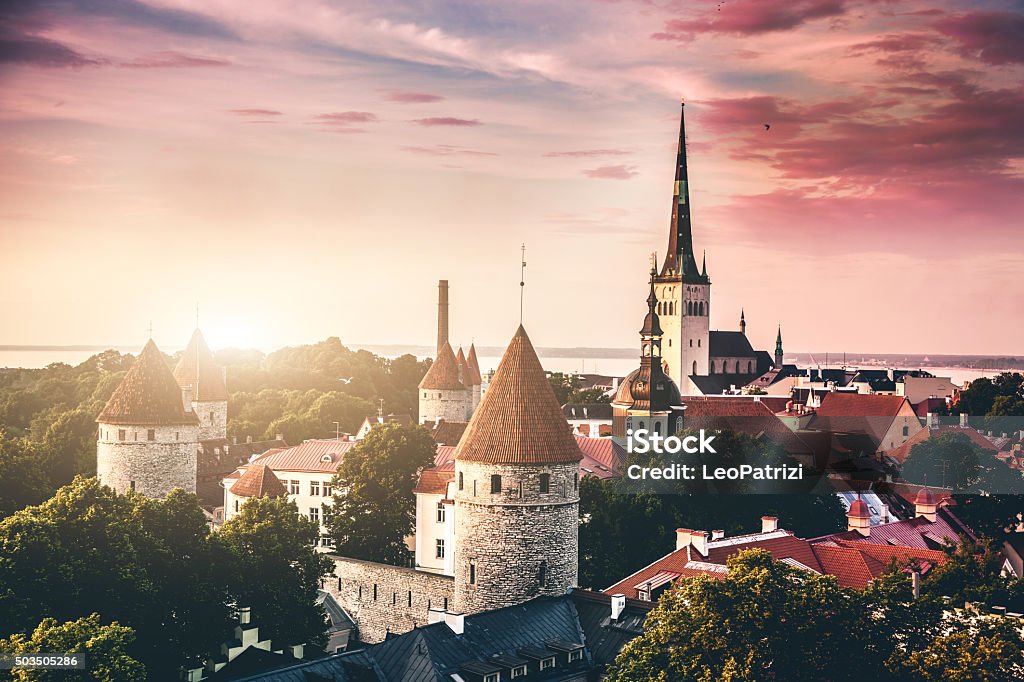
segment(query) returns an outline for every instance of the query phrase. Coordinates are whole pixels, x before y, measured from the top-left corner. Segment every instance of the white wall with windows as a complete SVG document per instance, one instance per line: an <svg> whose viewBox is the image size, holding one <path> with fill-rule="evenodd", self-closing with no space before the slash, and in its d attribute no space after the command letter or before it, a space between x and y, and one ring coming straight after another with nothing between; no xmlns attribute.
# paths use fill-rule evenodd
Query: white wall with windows
<svg viewBox="0 0 1024 682"><path fill-rule="evenodd" d="M418 570L435 572L447 575L454 575L454 505L452 499L454 482L448 482L446 494L422 492L416 492L415 565Z"/></svg>

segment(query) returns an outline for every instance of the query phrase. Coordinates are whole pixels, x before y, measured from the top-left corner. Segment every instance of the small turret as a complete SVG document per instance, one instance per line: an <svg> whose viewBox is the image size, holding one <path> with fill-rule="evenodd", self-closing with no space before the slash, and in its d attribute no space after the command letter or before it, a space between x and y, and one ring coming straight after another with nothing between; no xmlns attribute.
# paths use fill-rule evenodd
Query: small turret
<svg viewBox="0 0 1024 682"><path fill-rule="evenodd" d="M847 513L848 525L847 531L855 530L865 537L870 536L871 516L867 505L858 494L857 499L852 503Z"/></svg>

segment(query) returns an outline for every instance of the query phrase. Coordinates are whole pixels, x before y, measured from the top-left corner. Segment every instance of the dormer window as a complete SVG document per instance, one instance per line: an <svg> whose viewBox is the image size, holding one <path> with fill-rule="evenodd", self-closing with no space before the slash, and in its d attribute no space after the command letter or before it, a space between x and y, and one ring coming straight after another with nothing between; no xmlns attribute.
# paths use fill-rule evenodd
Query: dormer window
<svg viewBox="0 0 1024 682"><path fill-rule="evenodd" d="M540 662L540 670L542 671L554 668L555 664L555 657L543 659Z"/></svg>
<svg viewBox="0 0 1024 682"><path fill-rule="evenodd" d="M330 463L334 460L333 459L331 454L325 454L321 456L320 461L324 463Z"/></svg>
<svg viewBox="0 0 1024 682"><path fill-rule="evenodd" d="M570 651L568 655L568 660L570 663L573 662L578 661L582 659L582 650Z"/></svg>
<svg viewBox="0 0 1024 682"><path fill-rule="evenodd" d="M510 672L510 678L515 679L521 677L525 677L527 673L527 666L519 666L517 667L513 667Z"/></svg>
<svg viewBox="0 0 1024 682"><path fill-rule="evenodd" d="M484 676L484 682L499 682L500 677L500 673L492 673Z"/></svg>

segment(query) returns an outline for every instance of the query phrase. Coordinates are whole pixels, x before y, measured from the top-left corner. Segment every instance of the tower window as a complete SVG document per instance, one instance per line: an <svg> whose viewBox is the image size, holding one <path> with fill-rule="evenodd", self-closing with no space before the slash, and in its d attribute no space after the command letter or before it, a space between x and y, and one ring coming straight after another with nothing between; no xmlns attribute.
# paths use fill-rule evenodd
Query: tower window
<svg viewBox="0 0 1024 682"><path fill-rule="evenodd" d="M138 433L137 431L133 431L133 440L136 441L138 440Z"/></svg>
<svg viewBox="0 0 1024 682"><path fill-rule="evenodd" d="M129 489L134 492L136 488L136 484L134 480L129 481Z"/></svg>
<svg viewBox="0 0 1024 682"><path fill-rule="evenodd" d="M126 440L126 430L122 429L118 429L118 441L122 441Z"/></svg>
<svg viewBox="0 0 1024 682"><path fill-rule="evenodd" d="M235 500L235 511L237 514L238 510L238 500ZM136 481L132 481L132 485L134 485ZM133 490L135 489L133 488L132 488Z"/></svg>
<svg viewBox="0 0 1024 682"><path fill-rule="evenodd" d="M154 441L156 440L155 435L155 429L151 429L147 430L147 440L150 441Z"/></svg>
<svg viewBox="0 0 1024 682"><path fill-rule="evenodd" d="M470 562L469 567L469 584L476 584L476 566L474 562Z"/></svg>
<svg viewBox="0 0 1024 682"><path fill-rule="evenodd" d="M693 339L690 339L689 342L689 346L692 347L693 347Z"/></svg>
<svg viewBox="0 0 1024 682"><path fill-rule="evenodd" d="M446 514L445 503L442 501L437 503L436 516L436 520L439 524L445 522Z"/></svg>
<svg viewBox="0 0 1024 682"><path fill-rule="evenodd" d="M458 477L458 488L460 491L464 489L464 474L463 472L459 472Z"/></svg>
<svg viewBox="0 0 1024 682"><path fill-rule="evenodd" d="M378 584L374 582L373 587L373 601L377 601L378 595Z"/></svg>
<svg viewBox="0 0 1024 682"><path fill-rule="evenodd" d="M214 422L214 414L216 414L212 411L210 411L209 414L209 423L212 425Z"/></svg>
<svg viewBox="0 0 1024 682"><path fill-rule="evenodd" d="M701 339L698 339L697 347L701 347Z"/></svg>
<svg viewBox="0 0 1024 682"><path fill-rule="evenodd" d="M445 543L444 539L436 539L436 553L435 555L437 559L443 559L445 556Z"/></svg>
<svg viewBox="0 0 1024 682"><path fill-rule="evenodd" d="M472 494L475 498L477 495L477 482L475 479L473 482L473 489Z"/></svg>
<svg viewBox="0 0 1024 682"><path fill-rule="evenodd" d="M579 484L579 473L577 472L574 476L574 490L578 492Z"/></svg>
<svg viewBox="0 0 1024 682"><path fill-rule="evenodd" d="M491 483L491 494L497 494L501 492L502 485L501 476L497 474L493 474L490 479Z"/></svg>
<svg viewBox="0 0 1024 682"><path fill-rule="evenodd" d="M697 365L696 361L693 362L692 371L692 375L696 376L697 374ZM713 362L712 364L712 374L713 372Z"/></svg>
<svg viewBox="0 0 1024 682"><path fill-rule="evenodd" d="M550 488L550 473L541 473L539 479L539 493L548 493Z"/></svg>
<svg viewBox="0 0 1024 682"><path fill-rule="evenodd" d="M546 582L547 564L546 560L542 560L538 572L538 581L540 587L546 587Z"/></svg>

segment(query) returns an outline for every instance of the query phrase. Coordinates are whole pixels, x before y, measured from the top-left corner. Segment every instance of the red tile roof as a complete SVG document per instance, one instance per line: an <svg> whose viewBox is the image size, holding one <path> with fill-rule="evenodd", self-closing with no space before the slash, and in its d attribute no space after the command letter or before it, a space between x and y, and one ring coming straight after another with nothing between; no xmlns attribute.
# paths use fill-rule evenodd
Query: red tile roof
<svg viewBox="0 0 1024 682"><path fill-rule="evenodd" d="M213 355L198 327L194 332L174 371L174 377L182 388L192 385L193 401L227 401L228 395L222 368L216 364Z"/></svg>
<svg viewBox="0 0 1024 682"><path fill-rule="evenodd" d="M909 408L909 404L903 396L830 391L824 395L809 426L823 431L868 434L876 440L881 440L905 405ZM908 414L914 414L911 407Z"/></svg>
<svg viewBox="0 0 1024 682"><path fill-rule="evenodd" d="M996 447L980 433L976 429L942 425L937 428L925 428L912 435L907 441L900 446L888 452L887 455L902 463L909 457L913 446L941 434L948 433L960 433L965 435L976 445L987 451L995 451Z"/></svg>
<svg viewBox="0 0 1024 682"><path fill-rule="evenodd" d="M452 467L436 467L423 470L420 475L419 482L412 492L417 493L421 493L445 495L447 492L447 484L453 480L455 476L453 465Z"/></svg>
<svg viewBox="0 0 1024 682"><path fill-rule="evenodd" d="M459 364L449 343L445 342L438 352L437 357L419 384L419 389L436 390L464 390L465 386L460 379Z"/></svg>
<svg viewBox="0 0 1024 682"><path fill-rule="evenodd" d="M435 442L440 445L449 445L453 446L457 445L466 429L469 422L450 422L441 420L432 431L432 436Z"/></svg>
<svg viewBox="0 0 1024 682"><path fill-rule="evenodd" d="M779 444L790 454L812 454L814 450L782 422L771 407L755 397L687 397L682 400L684 405L683 424L685 428L714 430L723 429L755 435L763 433L765 437Z"/></svg>
<svg viewBox="0 0 1024 682"><path fill-rule="evenodd" d="M923 517L897 521L871 526L869 535L865 537L855 530L841 532L809 540L813 543L840 544L844 541L880 545L890 545L918 550L930 550L941 549L942 542L956 544L959 540L959 534L965 534L973 537L969 530L947 509L943 508L938 510L935 523Z"/></svg>
<svg viewBox="0 0 1024 682"><path fill-rule="evenodd" d="M521 325L511 341L480 404L476 410L456 451L456 460L502 464L564 463L579 462L582 456L525 329Z"/></svg>
<svg viewBox="0 0 1024 682"><path fill-rule="evenodd" d="M246 497L275 497L287 495L287 490L281 482L267 465L262 463L255 463L247 468L241 476L230 488L230 492L236 495Z"/></svg>
<svg viewBox="0 0 1024 682"><path fill-rule="evenodd" d="M469 384L473 386L477 386L482 385L482 376L480 370L477 354L475 349L475 345L471 343L470 349L467 358L467 363L470 369L471 373Z"/></svg>
<svg viewBox="0 0 1024 682"><path fill-rule="evenodd" d="M585 472L603 478L617 477L621 466L625 460L626 452L610 438L596 438L577 435L575 439L584 459L581 463L581 467L594 470Z"/></svg>
<svg viewBox="0 0 1024 682"><path fill-rule="evenodd" d="M141 352L135 363L115 390L97 418L97 422L119 425L159 426L168 425L195 425L199 422L193 411L184 409L182 392L163 356L153 341L149 340Z"/></svg>
<svg viewBox="0 0 1024 682"><path fill-rule="evenodd" d="M342 441L330 439L322 440L307 440L300 445L285 449L267 452L256 459L254 463L264 464L275 471L295 471L335 473L345 454L358 443L351 441Z"/></svg>

